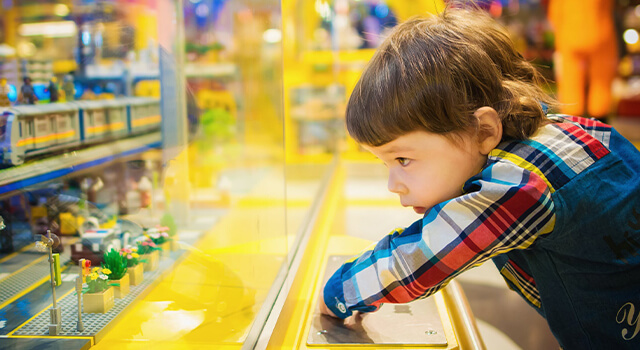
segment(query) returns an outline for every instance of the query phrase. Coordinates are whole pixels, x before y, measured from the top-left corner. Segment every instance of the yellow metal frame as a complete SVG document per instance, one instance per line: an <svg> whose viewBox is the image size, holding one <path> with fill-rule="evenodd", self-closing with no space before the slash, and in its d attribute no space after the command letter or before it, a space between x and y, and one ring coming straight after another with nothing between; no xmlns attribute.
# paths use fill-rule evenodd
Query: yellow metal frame
<svg viewBox="0 0 640 350"><path fill-rule="evenodd" d="M318 300L322 286L320 281L325 272L325 261L329 255L354 255L366 248L371 242L363 239L342 235L332 235L334 219L340 215L340 208L344 203L343 191L346 178L344 167L339 165L328 187L328 192L306 248L292 285L266 349L351 349L355 347L374 348L406 349L410 348L415 349L416 345L396 346L382 346L378 344L363 345L319 346L306 344L306 338L311 326L311 316ZM485 349L468 304L458 284L454 280L445 289L433 296L439 311L448 343L446 347L428 347L424 349Z"/></svg>

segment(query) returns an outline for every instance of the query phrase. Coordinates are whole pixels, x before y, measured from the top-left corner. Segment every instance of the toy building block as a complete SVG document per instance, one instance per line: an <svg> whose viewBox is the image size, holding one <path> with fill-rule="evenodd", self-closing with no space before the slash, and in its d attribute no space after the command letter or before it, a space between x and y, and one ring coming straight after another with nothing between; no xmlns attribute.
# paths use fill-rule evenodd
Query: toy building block
<svg viewBox="0 0 640 350"><path fill-rule="evenodd" d="M105 290L101 292L95 293L85 293L84 295L83 312L88 313L105 313L109 311L114 305L114 288L110 287Z"/></svg>

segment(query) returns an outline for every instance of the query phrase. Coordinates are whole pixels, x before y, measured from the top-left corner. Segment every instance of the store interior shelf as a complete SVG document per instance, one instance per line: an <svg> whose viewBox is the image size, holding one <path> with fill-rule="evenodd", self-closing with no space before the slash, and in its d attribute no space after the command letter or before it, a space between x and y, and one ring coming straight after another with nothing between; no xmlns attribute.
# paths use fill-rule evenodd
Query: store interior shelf
<svg viewBox="0 0 640 350"><path fill-rule="evenodd" d="M95 166L107 163L116 159L141 153L161 146L161 132L156 132L140 136L119 140L90 147L32 162L19 166L0 170L0 195L54 179Z"/></svg>
<svg viewBox="0 0 640 350"><path fill-rule="evenodd" d="M184 69L185 76L194 78L201 77L219 77L232 76L237 73L237 67L235 64L229 63L203 64L201 63L187 63Z"/></svg>

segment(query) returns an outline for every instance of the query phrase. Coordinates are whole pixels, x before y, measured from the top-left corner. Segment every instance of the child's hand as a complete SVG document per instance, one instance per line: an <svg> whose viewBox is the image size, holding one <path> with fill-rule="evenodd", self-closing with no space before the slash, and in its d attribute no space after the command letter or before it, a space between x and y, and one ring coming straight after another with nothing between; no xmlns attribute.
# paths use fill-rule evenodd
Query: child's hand
<svg viewBox="0 0 640 350"><path fill-rule="evenodd" d="M321 294L319 302L319 307L321 314L327 315L332 317L337 318L337 317L325 304L323 296Z"/></svg>
<svg viewBox="0 0 640 350"><path fill-rule="evenodd" d="M354 331L358 331L362 330L365 334L367 333L364 330L362 322L363 318L366 313L362 313L358 311L353 311L353 312L352 316L347 317L344 321L344 326L349 329Z"/></svg>

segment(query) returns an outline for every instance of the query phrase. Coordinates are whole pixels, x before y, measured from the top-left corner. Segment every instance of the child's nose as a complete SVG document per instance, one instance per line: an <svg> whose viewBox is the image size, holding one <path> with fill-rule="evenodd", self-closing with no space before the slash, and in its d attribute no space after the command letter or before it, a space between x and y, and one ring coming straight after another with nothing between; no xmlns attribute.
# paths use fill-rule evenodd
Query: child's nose
<svg viewBox="0 0 640 350"><path fill-rule="evenodd" d="M394 174L393 170L390 170L389 174L388 183L388 190L393 193L399 194L403 194L405 191L405 187L399 179L397 175Z"/></svg>

